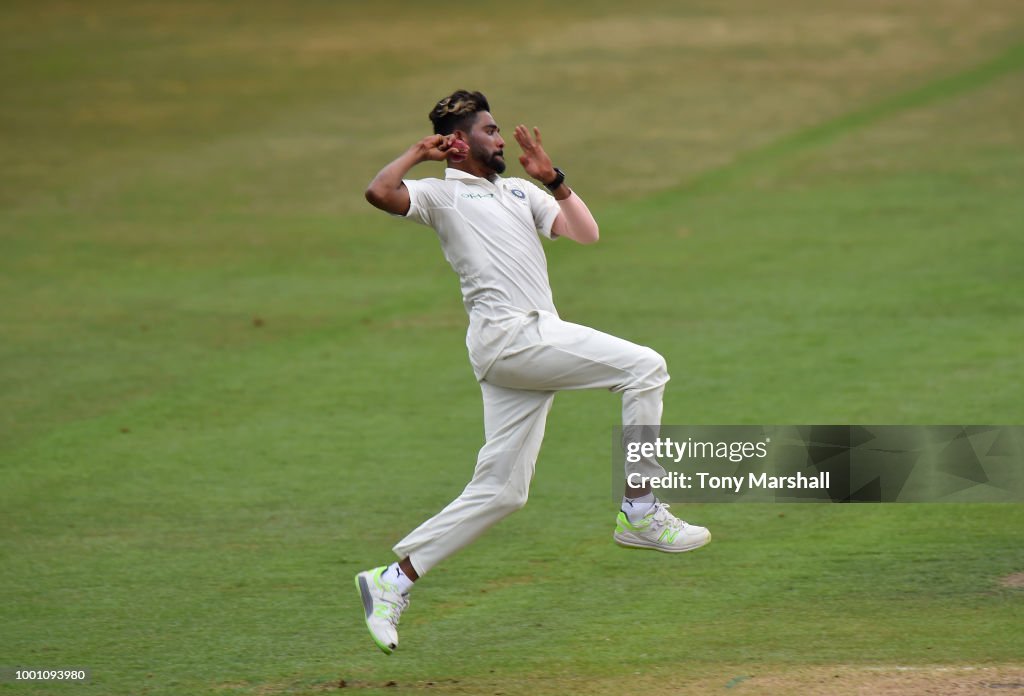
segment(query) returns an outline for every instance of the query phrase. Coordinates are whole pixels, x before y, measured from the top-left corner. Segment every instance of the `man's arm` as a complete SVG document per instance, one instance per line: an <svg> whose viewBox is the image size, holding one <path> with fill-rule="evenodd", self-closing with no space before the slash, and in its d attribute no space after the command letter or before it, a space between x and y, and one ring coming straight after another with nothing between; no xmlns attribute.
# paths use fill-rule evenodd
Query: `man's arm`
<svg viewBox="0 0 1024 696"><path fill-rule="evenodd" d="M599 231L598 224L581 198L564 184L553 192L560 208L560 213L555 219L551 227L552 234L568 238L582 244L589 244L596 243L599 238Z"/></svg>
<svg viewBox="0 0 1024 696"><path fill-rule="evenodd" d="M416 165L425 161L440 161L446 158L455 135L432 135L423 139L382 169L369 184L365 192L366 200L377 208L396 215L404 215L408 213L411 204L409 191L403 182L405 175Z"/></svg>
<svg viewBox="0 0 1024 696"><path fill-rule="evenodd" d="M599 238L598 224L581 198L563 183L552 192L561 210L552 225L551 231L553 235L562 236L583 244L589 244L597 242ZM518 159L528 174L543 184L555 181L556 174L550 158L543 149L539 129L534 128L535 141L523 125L518 125L513 133L524 154Z"/></svg>

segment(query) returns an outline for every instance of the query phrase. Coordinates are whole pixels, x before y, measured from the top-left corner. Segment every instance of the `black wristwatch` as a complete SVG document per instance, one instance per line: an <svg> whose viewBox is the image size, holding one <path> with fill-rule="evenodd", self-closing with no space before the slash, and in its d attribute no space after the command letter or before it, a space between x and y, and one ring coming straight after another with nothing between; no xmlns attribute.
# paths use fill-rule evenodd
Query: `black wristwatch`
<svg viewBox="0 0 1024 696"><path fill-rule="evenodd" d="M555 167L556 176L553 181L544 184L549 191L553 193L565 182L565 173L559 168Z"/></svg>

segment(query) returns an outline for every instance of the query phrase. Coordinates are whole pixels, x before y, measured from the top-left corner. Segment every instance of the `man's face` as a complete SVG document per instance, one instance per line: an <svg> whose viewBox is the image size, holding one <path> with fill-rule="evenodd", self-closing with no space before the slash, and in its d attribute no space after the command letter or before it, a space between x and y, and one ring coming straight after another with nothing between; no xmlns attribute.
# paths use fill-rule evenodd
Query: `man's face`
<svg viewBox="0 0 1024 696"><path fill-rule="evenodd" d="M466 135L471 157L484 167L491 170L499 175L505 171L506 165L503 155L504 141L500 134L500 130L492 116L489 112L483 111L478 113L471 129Z"/></svg>

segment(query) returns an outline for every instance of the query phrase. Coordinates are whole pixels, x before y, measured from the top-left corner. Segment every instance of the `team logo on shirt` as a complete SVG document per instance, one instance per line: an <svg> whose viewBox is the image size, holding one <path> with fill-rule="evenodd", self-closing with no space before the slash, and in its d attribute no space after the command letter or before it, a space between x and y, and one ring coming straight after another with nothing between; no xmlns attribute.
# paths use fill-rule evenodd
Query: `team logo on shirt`
<svg viewBox="0 0 1024 696"><path fill-rule="evenodd" d="M516 197L525 200L526 198L526 193L520 189L514 188L509 191Z"/></svg>

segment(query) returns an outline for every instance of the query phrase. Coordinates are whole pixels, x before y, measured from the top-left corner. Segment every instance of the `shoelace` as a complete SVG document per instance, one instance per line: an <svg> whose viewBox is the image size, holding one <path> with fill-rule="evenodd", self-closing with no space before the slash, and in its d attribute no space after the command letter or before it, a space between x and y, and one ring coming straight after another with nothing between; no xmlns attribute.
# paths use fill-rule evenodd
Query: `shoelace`
<svg viewBox="0 0 1024 696"><path fill-rule="evenodd" d="M659 501L654 504L656 508L652 522L651 529L659 529L663 527L668 527L680 530L689 524L677 518L668 511L670 505Z"/></svg>
<svg viewBox="0 0 1024 696"><path fill-rule="evenodd" d="M397 601L386 596L382 596L381 600L386 603L391 605L392 609L388 614L387 619L394 627L398 626L402 612L409 607L410 601L408 594L404 595L399 595L396 593L389 593L394 596L398 597Z"/></svg>

